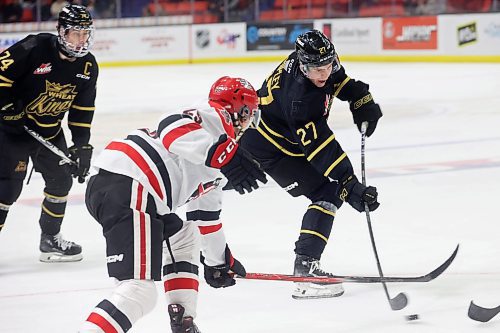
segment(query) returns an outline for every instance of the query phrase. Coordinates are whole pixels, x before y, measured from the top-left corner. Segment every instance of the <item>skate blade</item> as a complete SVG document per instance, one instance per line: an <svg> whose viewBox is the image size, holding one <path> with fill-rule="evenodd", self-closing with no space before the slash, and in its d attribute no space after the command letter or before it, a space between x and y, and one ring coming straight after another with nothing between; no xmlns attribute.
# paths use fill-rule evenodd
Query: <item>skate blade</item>
<svg viewBox="0 0 500 333"><path fill-rule="evenodd" d="M70 255L63 255L59 253L55 252L52 252L48 253L41 253L39 259L42 262L48 263L67 262L74 262L81 261L83 258L82 254Z"/></svg>
<svg viewBox="0 0 500 333"><path fill-rule="evenodd" d="M300 299L311 299L330 298L342 296L344 294L344 290L341 284L330 284L329 287L313 283L296 283L296 288L292 294L292 298L299 300Z"/></svg>
<svg viewBox="0 0 500 333"><path fill-rule="evenodd" d="M298 300L305 300L316 299L333 298L342 296L344 293L344 291L341 292L336 294L332 294L314 295L299 295L293 294L292 297L293 299Z"/></svg>

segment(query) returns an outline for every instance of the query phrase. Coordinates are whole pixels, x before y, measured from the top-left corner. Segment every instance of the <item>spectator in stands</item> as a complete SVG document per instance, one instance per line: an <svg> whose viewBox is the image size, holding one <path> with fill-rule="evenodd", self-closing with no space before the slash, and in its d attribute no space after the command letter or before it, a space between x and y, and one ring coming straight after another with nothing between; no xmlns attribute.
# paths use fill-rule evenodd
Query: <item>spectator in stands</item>
<svg viewBox="0 0 500 333"><path fill-rule="evenodd" d="M51 15L51 19L56 20L58 19L59 14L63 8L64 7L69 4L66 0L55 0L52 4L50 8Z"/></svg>
<svg viewBox="0 0 500 333"><path fill-rule="evenodd" d="M84 7L85 5L88 11L89 11L92 16L93 17L97 17L95 9L95 0L88 0L84 2Z"/></svg>
<svg viewBox="0 0 500 333"><path fill-rule="evenodd" d="M144 8L143 16L164 16L168 14L163 8L161 4L157 2L151 2L146 6Z"/></svg>
<svg viewBox="0 0 500 333"><path fill-rule="evenodd" d="M215 0L209 2L209 11L217 17L219 23L220 22L224 22L224 0Z"/></svg>
<svg viewBox="0 0 500 333"><path fill-rule="evenodd" d="M255 15L255 9L254 5L255 5L254 1L246 0L238 0L236 6L234 10L233 15L236 14L236 17L246 22L255 20L254 13Z"/></svg>
<svg viewBox="0 0 500 333"><path fill-rule="evenodd" d="M98 0L100 1L95 1L95 10L97 17L102 18L112 18L116 17L116 4L115 0Z"/></svg>
<svg viewBox="0 0 500 333"><path fill-rule="evenodd" d="M41 20L43 21L47 21L51 19L52 18L51 9L51 0L42 0L41 3ZM34 7L33 8L33 17L37 18L37 10L36 6Z"/></svg>
<svg viewBox="0 0 500 333"><path fill-rule="evenodd" d="M415 9L415 14L418 15L433 15L443 13L446 11L446 0L418 0L417 5Z"/></svg>
<svg viewBox="0 0 500 333"><path fill-rule="evenodd" d="M20 22L23 15L23 8L21 4L21 0L7 0L2 8L3 16L3 22L6 23Z"/></svg>

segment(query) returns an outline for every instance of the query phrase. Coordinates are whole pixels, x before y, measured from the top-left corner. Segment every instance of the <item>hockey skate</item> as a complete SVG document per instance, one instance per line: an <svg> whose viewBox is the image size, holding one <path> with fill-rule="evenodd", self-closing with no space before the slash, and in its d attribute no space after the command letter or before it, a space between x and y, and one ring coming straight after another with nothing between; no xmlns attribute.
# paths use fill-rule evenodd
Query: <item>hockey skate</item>
<svg viewBox="0 0 500 333"><path fill-rule="evenodd" d="M344 292L342 283L328 284L309 283L297 282L291 298L298 299L312 299L336 297L341 296ZM333 275L321 270L319 260L305 255L297 255L295 260L294 269L294 275L299 276L326 277L330 277Z"/></svg>
<svg viewBox="0 0 500 333"><path fill-rule="evenodd" d="M63 239L60 233L53 235L41 234L41 239L39 248L41 252L39 259L42 262L70 262L79 261L83 258L81 254L82 250L81 246L73 242L69 241Z"/></svg>
<svg viewBox="0 0 500 333"><path fill-rule="evenodd" d="M185 311L184 307L178 304L169 304L168 307L168 312L171 320L170 325L171 325L172 333L201 333L195 324L192 317L189 316L185 317L183 316Z"/></svg>

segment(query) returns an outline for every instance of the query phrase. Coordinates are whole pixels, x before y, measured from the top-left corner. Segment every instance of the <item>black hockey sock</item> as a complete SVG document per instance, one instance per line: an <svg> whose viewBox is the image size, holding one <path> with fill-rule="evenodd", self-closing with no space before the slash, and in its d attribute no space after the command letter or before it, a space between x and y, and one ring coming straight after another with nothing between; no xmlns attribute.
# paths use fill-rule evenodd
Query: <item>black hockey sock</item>
<svg viewBox="0 0 500 333"><path fill-rule="evenodd" d="M54 235L59 233L64 216L66 205L66 201L60 202L52 202L55 201L48 198L45 198L42 204L42 209L40 218L39 223L43 234Z"/></svg>
<svg viewBox="0 0 500 333"><path fill-rule="evenodd" d="M309 206L303 218L299 238L295 244L295 253L307 255L319 259L324 250L331 232L335 213L331 210L326 209L320 205L314 203Z"/></svg>

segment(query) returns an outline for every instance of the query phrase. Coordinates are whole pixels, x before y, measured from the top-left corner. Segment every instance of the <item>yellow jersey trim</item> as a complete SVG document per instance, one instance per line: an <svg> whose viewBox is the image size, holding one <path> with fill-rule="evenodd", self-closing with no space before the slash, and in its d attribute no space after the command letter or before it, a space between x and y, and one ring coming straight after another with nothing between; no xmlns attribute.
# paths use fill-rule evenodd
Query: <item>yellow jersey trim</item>
<svg viewBox="0 0 500 333"><path fill-rule="evenodd" d="M339 94L341 90L345 85L346 84L351 80L351 78L347 76L337 89L336 89L334 93L334 97L335 97Z"/></svg>
<svg viewBox="0 0 500 333"><path fill-rule="evenodd" d="M260 122L266 129L268 131L273 135L277 137L281 138L285 140L291 144L297 145L299 143L294 142L290 140L284 136L271 129L261 118Z"/></svg>
<svg viewBox="0 0 500 333"><path fill-rule="evenodd" d="M331 164L329 168L325 171L324 176L327 177L336 166L347 156L345 152L340 156L340 157Z"/></svg>
<svg viewBox="0 0 500 333"><path fill-rule="evenodd" d="M0 76L0 80L1 80L7 83L13 84L14 82L14 81L7 78L1 75Z"/></svg>
<svg viewBox="0 0 500 333"><path fill-rule="evenodd" d="M68 120L68 125L73 126L80 127L91 128L91 124L75 122L69 122Z"/></svg>
<svg viewBox="0 0 500 333"><path fill-rule="evenodd" d="M307 157L307 160L310 161L325 147L332 141L335 139L335 135L333 134L327 139Z"/></svg>
<svg viewBox="0 0 500 333"><path fill-rule="evenodd" d="M293 153L287 150L280 145L259 127L257 129L260 134L265 138L278 149L285 154L290 156L297 157L306 156L302 153L298 154L297 153Z"/></svg>
<svg viewBox="0 0 500 333"><path fill-rule="evenodd" d="M95 107L86 107L75 105L74 104L70 107L77 110L86 111L94 111L95 109Z"/></svg>
<svg viewBox="0 0 500 333"><path fill-rule="evenodd" d="M28 113L27 117L34 121L38 126L43 127L54 127L59 126L59 125L61 121L59 120L58 119L56 123L46 124L41 123L34 118L34 117L29 114Z"/></svg>

